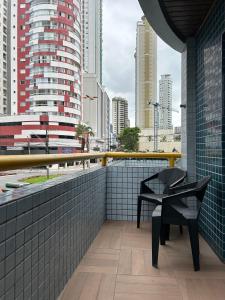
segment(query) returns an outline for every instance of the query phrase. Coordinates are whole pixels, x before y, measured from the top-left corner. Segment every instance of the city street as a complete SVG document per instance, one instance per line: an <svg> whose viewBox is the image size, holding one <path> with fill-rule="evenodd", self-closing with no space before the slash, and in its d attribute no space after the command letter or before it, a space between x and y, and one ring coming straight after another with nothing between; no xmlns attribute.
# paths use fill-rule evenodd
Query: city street
<svg viewBox="0 0 225 300"><path fill-rule="evenodd" d="M17 183L26 178L38 176L44 176L47 174L46 169L40 169L34 168L36 169L29 168L31 169L16 170L12 171L0 172L0 188L5 188L6 183ZM55 175L59 174L60 175L66 175L81 171L83 170L83 166L81 163L80 165L66 168L62 168L62 167L55 169L50 169L49 172L50 175ZM90 168L96 167L99 164L95 163L91 163L93 164L90 164ZM87 165L84 167L87 168Z"/></svg>

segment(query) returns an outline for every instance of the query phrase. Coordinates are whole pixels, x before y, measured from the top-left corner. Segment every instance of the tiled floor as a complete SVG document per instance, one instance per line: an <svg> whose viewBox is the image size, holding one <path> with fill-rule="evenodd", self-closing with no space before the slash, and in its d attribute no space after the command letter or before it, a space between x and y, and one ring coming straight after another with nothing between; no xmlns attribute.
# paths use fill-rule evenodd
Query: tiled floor
<svg viewBox="0 0 225 300"><path fill-rule="evenodd" d="M167 245L160 247L159 265L159 269L156 269L151 266L151 233L150 224L142 222L141 229L136 229L136 224L131 222L115 222L106 222L72 277L60 297L60 300L152 300L175 300L179 299L188 300L225 300L225 265L221 263L203 239L201 239L201 272L193 272L192 260L187 232L182 237L176 227L172 229L171 238Z"/></svg>

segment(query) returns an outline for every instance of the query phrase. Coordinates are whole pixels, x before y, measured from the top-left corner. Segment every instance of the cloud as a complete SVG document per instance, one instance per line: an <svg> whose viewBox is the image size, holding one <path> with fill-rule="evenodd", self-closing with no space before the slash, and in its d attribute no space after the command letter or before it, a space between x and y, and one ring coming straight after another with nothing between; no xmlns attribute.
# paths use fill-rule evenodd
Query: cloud
<svg viewBox="0 0 225 300"><path fill-rule="evenodd" d="M137 0L104 0L103 3L103 81L111 97L118 96L125 97L129 103L129 117L131 121L131 125L134 126L135 118L135 63L134 56L136 45L136 27L137 23L142 17L143 13ZM158 80L161 74L169 73L172 74L174 82L174 107L178 109L180 100L180 64L180 55L158 38ZM180 123L180 119L175 113L176 122L173 122L178 125Z"/></svg>

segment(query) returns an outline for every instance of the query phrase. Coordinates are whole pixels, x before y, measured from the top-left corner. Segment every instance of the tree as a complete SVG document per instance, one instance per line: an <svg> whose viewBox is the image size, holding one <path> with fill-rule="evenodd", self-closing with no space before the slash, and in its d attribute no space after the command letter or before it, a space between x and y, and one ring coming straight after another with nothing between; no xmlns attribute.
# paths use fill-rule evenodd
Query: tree
<svg viewBox="0 0 225 300"><path fill-rule="evenodd" d="M160 141L163 142L167 142L167 138L164 134L164 136L162 136Z"/></svg>
<svg viewBox="0 0 225 300"><path fill-rule="evenodd" d="M78 124L76 128L76 137L81 139L81 151L84 152L85 146L86 144L87 146L87 150L89 153L90 149L90 145L89 138L90 136L94 136L94 131L93 133L92 128L86 125L82 124Z"/></svg>
<svg viewBox="0 0 225 300"><path fill-rule="evenodd" d="M176 141L180 142L181 140L181 135L175 135L174 137L174 141Z"/></svg>
<svg viewBox="0 0 225 300"><path fill-rule="evenodd" d="M138 127L133 127L135 128L125 128L121 133L119 137L119 140L124 150L131 151L138 151L138 147L140 130Z"/></svg>

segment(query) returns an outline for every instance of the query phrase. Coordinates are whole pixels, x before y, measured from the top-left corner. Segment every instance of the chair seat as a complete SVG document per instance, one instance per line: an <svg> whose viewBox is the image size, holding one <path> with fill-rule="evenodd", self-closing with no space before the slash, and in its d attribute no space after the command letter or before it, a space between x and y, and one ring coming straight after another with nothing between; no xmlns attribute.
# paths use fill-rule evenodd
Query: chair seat
<svg viewBox="0 0 225 300"><path fill-rule="evenodd" d="M141 197L143 200L148 201L155 204L160 205L162 202L162 198L165 197L165 194L161 194L147 193L142 193L144 194L140 194L139 197Z"/></svg>
<svg viewBox="0 0 225 300"><path fill-rule="evenodd" d="M198 210L184 205L171 205L171 207L181 215L187 220L197 220L198 214Z"/></svg>

